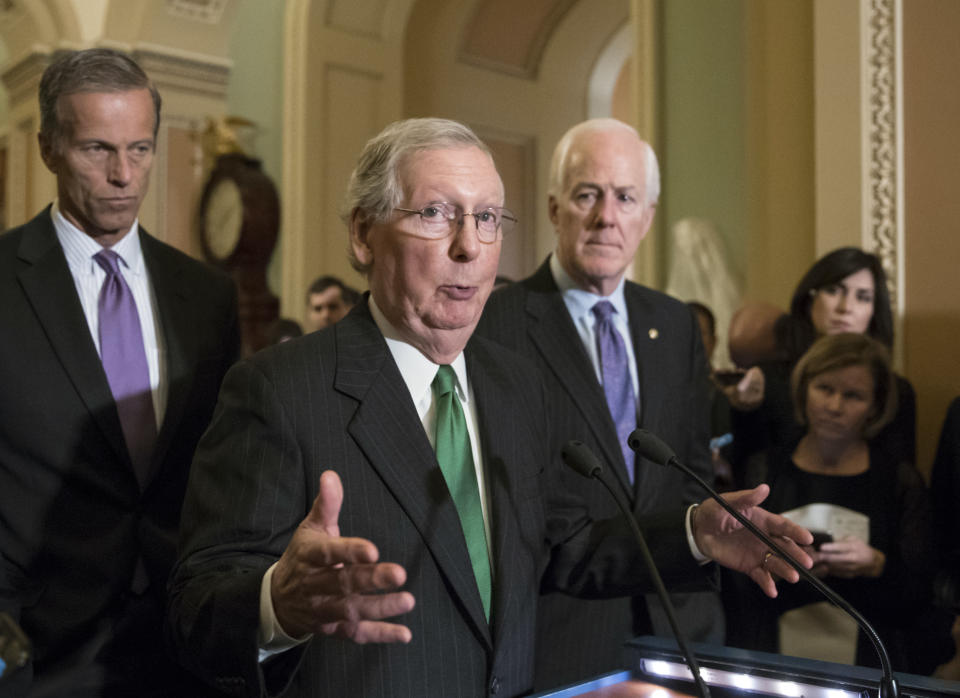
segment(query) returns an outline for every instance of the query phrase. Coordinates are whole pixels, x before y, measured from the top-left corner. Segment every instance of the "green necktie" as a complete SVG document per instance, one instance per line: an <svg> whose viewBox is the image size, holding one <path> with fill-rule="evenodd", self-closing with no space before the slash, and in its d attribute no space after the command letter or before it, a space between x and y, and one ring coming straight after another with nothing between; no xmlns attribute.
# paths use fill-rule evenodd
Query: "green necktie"
<svg viewBox="0 0 960 698"><path fill-rule="evenodd" d="M440 467L457 509L468 548L469 554L486 616L489 621L492 588L490 566L481 503L468 432L462 407L455 391L456 377L450 365L441 365L432 384L435 396L436 414L435 450Z"/></svg>

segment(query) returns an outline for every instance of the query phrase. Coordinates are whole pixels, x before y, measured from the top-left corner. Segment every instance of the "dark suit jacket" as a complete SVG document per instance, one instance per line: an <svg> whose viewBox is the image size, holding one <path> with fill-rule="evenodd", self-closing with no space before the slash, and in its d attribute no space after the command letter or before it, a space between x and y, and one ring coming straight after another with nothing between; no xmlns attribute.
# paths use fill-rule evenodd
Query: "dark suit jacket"
<svg viewBox="0 0 960 698"><path fill-rule="evenodd" d="M630 485L614 424L600 383L551 273L548 259L530 278L496 291L488 301L477 332L535 361L543 378L548 418L560 439L582 441L599 457L637 516L676 509L683 503L703 500L705 494L678 472L638 458L634 486ZM692 467L708 482L713 481L709 451L709 409L707 367L696 319L684 304L661 293L627 281L625 294L640 386L640 412L637 424L650 430L674 448L680 460ZM621 658L623 642L638 634L649 634L652 629L645 599L584 600L551 593L540 598L536 682L538 689L561 685L624 666ZM583 492L592 518L616 517L618 509L603 488L568 475L568 486Z"/></svg>
<svg viewBox="0 0 960 698"><path fill-rule="evenodd" d="M223 374L236 357L239 345L235 294L231 281L141 231L141 245L156 299L156 311L166 348L167 404L152 463L152 476L141 492L127 453L116 408L48 209L29 222L0 236L0 437L0 608L17 617L35 646L35 661L22 678L14 695L86 695L85 685L93 696L126 673L143 673L143 682L128 683L128 694L152 695L146 688L161 688L179 672L163 656L160 630L167 577L175 557L176 535L187 474L197 440L208 423ZM130 593L137 559L143 559L150 585L142 596ZM137 656L147 656L157 670L141 669Z"/></svg>
<svg viewBox="0 0 960 698"><path fill-rule="evenodd" d="M477 337L464 350L481 436L490 506L494 582L491 624L486 623L455 507L402 377L364 301L336 326L271 348L237 364L227 375L211 426L197 450L184 509L180 559L171 582L170 626L181 660L221 688L238 695L278 694L290 683L290 696L450 696L519 695L532 688L536 596L539 585L590 595L622 593L648 583L626 528L616 522L590 524L577 497L548 489L556 466L546 428L540 386L531 367L520 357ZM400 620L411 628L413 640L409 645L361 645L321 637L259 665L256 660L260 577L279 557L315 498L321 473L328 468L339 473L346 491L339 521L341 535L366 537L379 547L380 559L404 565L417 607ZM680 510L652 524L651 547L672 580L703 576L687 549Z"/></svg>

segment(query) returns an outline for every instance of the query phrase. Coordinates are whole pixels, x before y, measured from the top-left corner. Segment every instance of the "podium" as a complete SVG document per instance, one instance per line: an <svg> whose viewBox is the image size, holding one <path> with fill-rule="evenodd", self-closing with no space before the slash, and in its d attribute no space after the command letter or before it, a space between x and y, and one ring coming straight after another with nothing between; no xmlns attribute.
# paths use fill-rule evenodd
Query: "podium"
<svg viewBox="0 0 960 698"><path fill-rule="evenodd" d="M699 643L690 646L700 664L702 675L714 698L876 698L880 670ZM676 644L672 639L644 636L628 642L630 667L620 672L611 673L576 684L538 694L542 698L655 698L698 695L691 674ZM960 696L960 683L896 672L901 698L926 698Z"/></svg>

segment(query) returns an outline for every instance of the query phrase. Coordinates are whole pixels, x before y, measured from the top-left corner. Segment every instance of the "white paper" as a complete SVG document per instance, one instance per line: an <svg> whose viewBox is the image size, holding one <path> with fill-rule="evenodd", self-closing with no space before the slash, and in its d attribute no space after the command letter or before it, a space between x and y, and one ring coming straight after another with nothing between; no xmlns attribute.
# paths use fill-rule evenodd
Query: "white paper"
<svg viewBox="0 0 960 698"><path fill-rule="evenodd" d="M782 513L784 517L812 531L820 531L829 533L836 541L847 537L857 538L869 544L869 517L864 514L836 505L821 503L813 503Z"/></svg>

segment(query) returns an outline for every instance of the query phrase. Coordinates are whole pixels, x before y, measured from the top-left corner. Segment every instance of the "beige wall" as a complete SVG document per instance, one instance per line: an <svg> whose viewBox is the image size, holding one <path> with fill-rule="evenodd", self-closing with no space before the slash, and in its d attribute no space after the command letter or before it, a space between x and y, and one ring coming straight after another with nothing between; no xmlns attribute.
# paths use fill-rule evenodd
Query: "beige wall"
<svg viewBox="0 0 960 698"><path fill-rule="evenodd" d="M957 360L957 339L960 335L960 199L957 192L960 163L960 92L956 88L957 69L960 64L960 4L954 0L911 0L903 3L904 81L905 230L906 238L904 257L906 268L905 369L919 395L919 466L928 472L948 401L960 394L960 364Z"/></svg>
<svg viewBox="0 0 960 698"><path fill-rule="evenodd" d="M666 269L670 245L666 234L678 220L688 217L704 218L715 223L729 250L732 266L741 278L746 269L747 232L746 145L746 28L743 0L721 3L697 0L693 2L666 2L661 4L661 86L659 94L659 155L664 179L658 215L663 233L660 260L661 271ZM667 282L661 273L660 284Z"/></svg>
<svg viewBox="0 0 960 698"><path fill-rule="evenodd" d="M772 3L761 0L751 0L746 7L747 43L747 96L746 135L748 222L745 239L746 247L746 296L770 301L786 308L793 290L803 272L815 258L813 239L816 204L814 196L814 124L813 33L811 4L805 0L787 0Z"/></svg>

